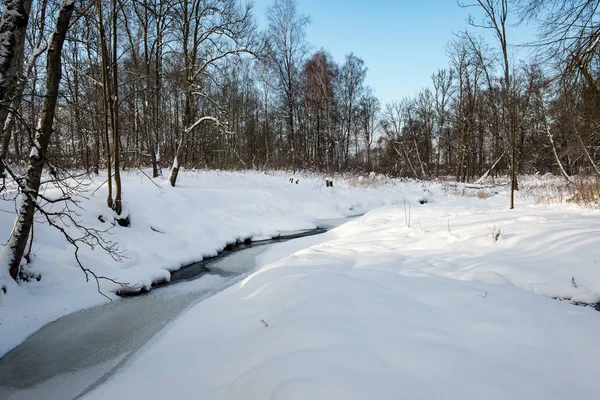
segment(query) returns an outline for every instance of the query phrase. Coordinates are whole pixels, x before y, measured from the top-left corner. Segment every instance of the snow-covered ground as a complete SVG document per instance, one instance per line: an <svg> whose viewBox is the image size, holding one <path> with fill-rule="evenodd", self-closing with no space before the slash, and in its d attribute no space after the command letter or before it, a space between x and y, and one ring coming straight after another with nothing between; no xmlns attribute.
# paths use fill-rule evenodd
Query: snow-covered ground
<svg viewBox="0 0 600 400"><path fill-rule="evenodd" d="M373 211L324 235L277 245L260 257L259 268L241 282L195 306L159 335L122 371L86 398L95 399L133 397L157 399L196 397L210 399L437 399L597 399L600 389L598 375L600 316L594 309L579 307L539 295L575 297L579 301L597 301L600 289L599 212L591 210L524 206L518 211L495 209L507 198L500 194L495 200L439 199L437 203L411 208L411 228L407 226L404 206L391 206ZM503 235L497 242L488 237L493 224L502 227Z"/></svg>
<svg viewBox="0 0 600 400"><path fill-rule="evenodd" d="M88 396L92 398L141 398L274 399L319 398L336 399L395 398L517 399L597 398L600 388L597 376L600 353L596 340L600 325L600 314L590 307L579 307L549 298L558 297L591 304L600 301L600 210L566 205L536 206L532 198L518 198L517 210L507 210L508 194L505 190L448 190L448 185L393 181L377 186L336 182L335 190L328 190L319 177L301 177L298 185L289 183L285 174L192 172L174 190L161 181L162 191L141 176L129 175L125 181L125 197L134 222L132 228L114 228L112 239L120 243L129 258L119 265L97 251L85 255L91 269L142 286L178 267L214 253L236 239L269 237L284 231L314 228L316 219L341 217L373 210L362 217L325 234L276 245L259 257L256 270L238 283L193 307L160 333L115 376ZM43 273L42 282L9 288L8 295L0 298L0 350L10 348L51 318L104 301L90 285L84 285L68 248L42 225L36 231L34 267ZM86 205L85 223L98 224L97 214L107 213L100 189Z"/></svg>
<svg viewBox="0 0 600 400"><path fill-rule="evenodd" d="M291 231L316 228L314 220L325 218L337 218L360 214L380 206L400 203L406 200L414 202L431 195L416 183L394 183L371 187L349 185L343 181L336 181L335 188L326 188L324 177L298 175L299 183L289 184L289 174L253 172L182 171L176 188L171 188L166 179L156 179L157 186L141 173L126 174L122 176L125 205L131 214L132 226L128 228L113 227L111 212L106 205L107 190L104 176L97 176L82 195L78 220L88 228L110 231L104 238L118 244L125 258L118 263L96 245L95 252L81 245L80 257L84 265L98 275L113 278L134 288L148 288L153 281L169 279L170 271L214 255L228 244L251 237L257 239L275 236ZM94 280L86 281L73 256L73 249L59 232L45 224L35 224L35 240L32 250L33 262L28 269L42 275L41 281L18 285L8 277L6 269L0 269L0 287L5 287L6 295L0 289L0 357L47 323L72 312L105 303L109 300L99 294ZM0 238L8 238L14 219L14 205L10 202L0 202ZM103 292L116 299L112 293L120 287L107 281L101 281ZM46 197L58 196L55 189L47 189ZM71 227L68 231L76 237L81 234ZM0 248L0 261L6 257ZM102 223L98 218L101 214L107 222Z"/></svg>

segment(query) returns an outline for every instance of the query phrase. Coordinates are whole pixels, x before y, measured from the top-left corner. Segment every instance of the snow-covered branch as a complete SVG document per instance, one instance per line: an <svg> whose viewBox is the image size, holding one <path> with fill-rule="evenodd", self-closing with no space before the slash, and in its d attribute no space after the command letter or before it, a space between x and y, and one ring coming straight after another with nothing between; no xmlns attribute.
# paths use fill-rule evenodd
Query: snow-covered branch
<svg viewBox="0 0 600 400"><path fill-rule="evenodd" d="M195 122L184 130L186 131L184 132L188 133L192 131L199 125L203 122L208 121L212 121L216 123L217 125L221 125L220 121L216 117L210 116L207 116L200 118Z"/></svg>

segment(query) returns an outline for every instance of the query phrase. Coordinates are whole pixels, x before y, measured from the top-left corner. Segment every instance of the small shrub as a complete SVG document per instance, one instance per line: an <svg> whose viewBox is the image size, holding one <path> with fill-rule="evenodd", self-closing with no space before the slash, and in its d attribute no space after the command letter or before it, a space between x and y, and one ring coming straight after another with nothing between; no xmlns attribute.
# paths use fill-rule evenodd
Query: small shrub
<svg viewBox="0 0 600 400"><path fill-rule="evenodd" d="M392 183L391 181L387 176L379 174L371 173L366 176L361 176L351 175L346 178L347 184L352 187L373 188Z"/></svg>
<svg viewBox="0 0 600 400"><path fill-rule="evenodd" d="M502 226L500 225L492 224L491 231L488 235L488 238L496 242L502 237Z"/></svg>
<svg viewBox="0 0 600 400"><path fill-rule="evenodd" d="M490 193L483 190L479 190L476 194L476 197L479 199L486 199L490 197L491 197Z"/></svg>
<svg viewBox="0 0 600 400"><path fill-rule="evenodd" d="M486 199L492 196L493 190L490 188L486 189L481 187L480 185L455 183L451 184L447 183L444 183L441 188L445 195L457 196L460 197L471 198L475 197L479 199Z"/></svg>
<svg viewBox="0 0 600 400"><path fill-rule="evenodd" d="M542 187L539 185L535 188L534 197L536 204L572 203L582 206L600 205L600 180L597 178L590 178L580 177L573 179L572 183L568 184L564 181L560 182L550 183Z"/></svg>
<svg viewBox="0 0 600 400"><path fill-rule="evenodd" d="M600 204L600 181L597 177L596 179L579 179L574 182L573 189L574 192L570 200L575 203L581 205L589 205Z"/></svg>

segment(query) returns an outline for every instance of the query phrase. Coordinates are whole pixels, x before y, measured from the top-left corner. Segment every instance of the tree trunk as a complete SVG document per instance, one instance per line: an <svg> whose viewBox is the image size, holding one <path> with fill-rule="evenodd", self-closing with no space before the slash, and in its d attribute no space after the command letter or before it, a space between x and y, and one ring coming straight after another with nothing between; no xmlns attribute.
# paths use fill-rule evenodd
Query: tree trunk
<svg viewBox="0 0 600 400"><path fill-rule="evenodd" d="M163 44L162 33L162 28L160 25L158 17L156 22L157 28L155 66L155 114L154 141L152 153L153 177L158 177L160 173L160 166L159 164L160 160L158 156L161 131L163 125L161 119L161 107L162 75L162 48Z"/></svg>
<svg viewBox="0 0 600 400"><path fill-rule="evenodd" d="M575 132L579 143L586 157L590 163L598 177L600 177L600 169L596 164L591 156L584 143L578 130L576 128Z"/></svg>
<svg viewBox="0 0 600 400"><path fill-rule="evenodd" d="M553 153L554 158L561 173L565 179L568 183L572 183L571 179L565 170L559 158L550 128L548 124L546 113L546 109L542 99L540 99L541 104L542 118L545 130L551 146Z"/></svg>
<svg viewBox="0 0 600 400"><path fill-rule="evenodd" d="M9 113L6 118L4 124L1 134L2 140L2 148L0 154L0 159L5 159L7 155L12 131L14 127L15 117L14 112L20 108L22 98L27 81L32 72L38 57L45 52L46 46L40 48L36 48L28 63L24 73L19 74L19 75L13 94L10 107L13 112ZM43 35L43 22L40 31L40 39ZM46 3L44 1L42 16L44 14ZM42 40L38 41L37 46L40 46Z"/></svg>
<svg viewBox="0 0 600 400"><path fill-rule="evenodd" d="M0 25L0 131L2 139L0 160L3 160L6 156L10 139L3 131L4 126L9 113L9 105L13 99L16 86L17 78L22 68L25 38L31 7L32 0L5 0L5 6ZM5 166L0 161L0 175L2 175Z"/></svg>
<svg viewBox="0 0 600 400"><path fill-rule="evenodd" d="M207 116L199 119L190 126L185 129L182 134L177 147L172 168L170 173L169 180L172 187L174 187L176 183L179 170L180 167L179 160L181 153L182 146L184 142L184 138L188 137L189 134L194 131L197 126L206 121L211 121L215 123L219 126L222 125L217 118L211 116Z"/></svg>
<svg viewBox="0 0 600 400"><path fill-rule="evenodd" d="M127 226L130 224L121 217L122 211L122 191L120 173L120 143L119 130L118 77L118 64L117 41L117 0L113 0L113 32L112 36L113 44L112 65L113 91L111 98L112 104L111 124L112 128L112 137L114 168L115 190L115 195L114 210L117 216L117 220L121 226Z"/></svg>
<svg viewBox="0 0 600 400"><path fill-rule="evenodd" d="M0 127L4 127L5 122L9 112L8 106L13 97L18 75L22 68L25 38L31 7L32 0L5 0L5 7L0 24L0 60Z"/></svg>
<svg viewBox="0 0 600 400"><path fill-rule="evenodd" d="M181 147L183 143L183 134L182 136L177 147L175 156L172 168L169 176L169 180L172 187L175 187L178 175L179 169L179 163L178 159L180 152Z"/></svg>
<svg viewBox="0 0 600 400"><path fill-rule="evenodd" d="M45 157L52 132L53 123L61 78L61 53L73 10L75 0L63 0L55 29L50 38L47 57L46 90L41 116L39 122L39 129L36 133L29 157L26 182L21 188L20 202L15 223L7 245L10 250L9 269L10 274L15 280L18 276L20 265L33 223L37 200Z"/></svg>
<svg viewBox="0 0 600 400"><path fill-rule="evenodd" d="M107 203L108 207L113 208L112 187L112 167L110 145L110 139L108 131L108 117L110 110L109 102L110 94L110 82L108 74L108 50L106 46L106 38L105 34L101 0L96 0L96 4L98 19L98 23L100 40L102 67L103 95L103 115L104 147L106 159L106 164L108 176L108 188Z"/></svg>
<svg viewBox="0 0 600 400"><path fill-rule="evenodd" d="M186 139L187 134L191 129L186 127L183 131L176 149L173 164L170 172L169 179L171 186L175 187L177 179L180 166L179 160L181 156L181 151L183 144ZM186 93L184 116L184 120L186 124L191 124L192 116L194 108L193 103L193 96L189 88Z"/></svg>

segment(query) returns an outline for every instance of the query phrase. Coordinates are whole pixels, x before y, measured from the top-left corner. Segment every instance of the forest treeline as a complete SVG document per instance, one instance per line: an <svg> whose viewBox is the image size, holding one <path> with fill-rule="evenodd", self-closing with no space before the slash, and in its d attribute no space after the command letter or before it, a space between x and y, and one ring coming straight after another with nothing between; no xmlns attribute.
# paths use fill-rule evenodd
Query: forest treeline
<svg viewBox="0 0 600 400"><path fill-rule="evenodd" d="M518 173L560 173L568 180L574 174L597 174L600 155L600 88L598 0L475 0L470 4L456 4L465 8L465 31L456 33L445 49L449 65L432 73L430 86L414 96L383 105L365 82L368 68L358 54L349 53L344 60L334 60L327 50L307 42L306 31L311 19L299 12L295 0L275 0L266 13L266 26L259 27L251 3L229 0L4 0L0 6L0 104L2 196L9 192L9 180L24 197L18 205L17 221L8 245L13 251L10 270L16 274L36 212L43 212L39 190L44 170L56 178L58 170L93 172L108 170L108 204L119 217L122 211L120 170L152 167L152 176L167 175L175 187L179 168L266 169L312 169L332 174L341 171L379 172L397 176L421 178L450 177L460 181L472 181L486 174L509 175L516 190ZM536 25L538 40L518 49L519 38L511 35L517 22ZM129 223L124 215L120 223Z"/></svg>
<svg viewBox="0 0 600 400"><path fill-rule="evenodd" d="M277 0L267 11L268 28L260 32L250 7L235 0L98 0L77 2L63 52L63 72L53 134L47 156L62 167L95 171L106 167L113 139L117 141L121 168L154 166L154 172L171 167L176 156L179 164L189 168L279 168L312 169L330 172L350 170L373 171L418 178L449 176L465 181L479 177L497 162L495 172L504 173L510 169L512 133L515 137L517 172L526 173L560 172L557 157L569 175L593 171L600 154L598 99L598 1L553 0L506 3L508 19L534 18L540 22L540 45L525 51L539 55L525 60L512 59L511 43L521 43L507 24L505 31L508 62L504 63L501 42L485 43L476 25L492 26L490 16L471 20L473 27L460 33L447 45L448 67L432 72L432 84L413 97L401 98L390 104L382 104L364 81L369 69L358 55L349 54L339 64L324 50L318 50L304 38L309 18L299 13L293 0ZM59 3L46 0L32 2L21 72L25 84L3 132L2 156L10 162L25 161L30 151L32 134L42 109L45 86L43 49L53 28ZM494 6L496 22L500 26L502 1L482 1Z"/></svg>

